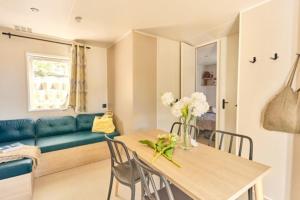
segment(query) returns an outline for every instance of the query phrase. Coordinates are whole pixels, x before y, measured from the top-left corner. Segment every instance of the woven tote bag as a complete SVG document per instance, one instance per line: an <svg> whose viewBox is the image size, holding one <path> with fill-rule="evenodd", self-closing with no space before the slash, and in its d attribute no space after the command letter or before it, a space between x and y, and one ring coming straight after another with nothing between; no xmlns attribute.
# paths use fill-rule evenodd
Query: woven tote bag
<svg viewBox="0 0 300 200"><path fill-rule="evenodd" d="M300 58L300 54L298 54L291 73L287 83L284 87L268 104L264 113L263 127L268 130L285 132L294 133L300 133L300 96L299 98L300 90L295 91L292 89L292 85Z"/></svg>

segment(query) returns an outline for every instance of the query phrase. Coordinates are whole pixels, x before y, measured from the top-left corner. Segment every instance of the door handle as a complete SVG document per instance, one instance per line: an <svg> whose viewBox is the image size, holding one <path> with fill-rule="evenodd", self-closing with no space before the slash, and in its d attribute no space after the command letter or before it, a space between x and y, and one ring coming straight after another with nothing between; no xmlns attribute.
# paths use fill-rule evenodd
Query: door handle
<svg viewBox="0 0 300 200"><path fill-rule="evenodd" d="M230 103L228 102L224 99L222 99L222 109L225 109L226 105L226 104Z"/></svg>

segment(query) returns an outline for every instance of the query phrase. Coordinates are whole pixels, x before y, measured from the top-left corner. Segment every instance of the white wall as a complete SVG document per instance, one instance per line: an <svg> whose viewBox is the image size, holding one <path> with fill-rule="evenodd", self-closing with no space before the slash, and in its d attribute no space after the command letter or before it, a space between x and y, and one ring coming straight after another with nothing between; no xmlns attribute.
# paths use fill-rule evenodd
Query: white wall
<svg viewBox="0 0 300 200"><path fill-rule="evenodd" d="M104 112L107 110L104 108L102 108L102 104L107 104L107 50L104 48L93 46L91 46L91 49L87 50L87 66L86 70L87 90L87 112L91 113L92 112Z"/></svg>
<svg viewBox="0 0 300 200"><path fill-rule="evenodd" d="M63 56L70 56L70 47L63 45L39 41L13 37L9 40L8 37L1 34L0 37L0 119L33 118L37 118L46 116L69 115L76 115L71 109L63 111L32 112L28 112L28 98L27 79L26 52ZM87 50L87 67L86 71L87 85L87 112L97 112L104 111L102 108L102 104L107 102L106 58L106 49L92 46L91 50ZM9 31L6 29L0 29L0 31Z"/></svg>
<svg viewBox="0 0 300 200"><path fill-rule="evenodd" d="M108 49L108 108L114 112L114 116L116 124L118 131L122 134L127 134L133 130L133 34L131 33Z"/></svg>
<svg viewBox="0 0 300 200"><path fill-rule="evenodd" d="M114 112L118 130L123 134L127 134L133 131L144 129L152 129L156 128L156 38L133 32L131 32L108 49L108 81L109 107Z"/></svg>
<svg viewBox="0 0 300 200"><path fill-rule="evenodd" d="M157 73L156 77L157 81L157 91L156 95L157 101L157 128L167 131L169 131L173 123L178 120L178 119L171 114L170 108L164 106L161 101L161 97L163 93L168 92L172 92L176 98L180 98L180 42L163 38L157 38Z"/></svg>
<svg viewBox="0 0 300 200"><path fill-rule="evenodd" d="M152 37L138 33L133 33L133 72L134 90L133 94L134 96L134 110L133 114L134 120L134 130L140 130L155 129L157 120L156 109L156 74L157 40L155 37Z"/></svg>
<svg viewBox="0 0 300 200"><path fill-rule="evenodd" d="M292 179L291 198L292 200L296 200L300 199L300 189L299 191L300 185L300 138L300 134L296 134L295 136L294 134L293 156L293 160ZM298 1L298 6L295 6L295 14L296 12L295 21L295 40L298 42L295 42L295 48L297 53L300 53L300 1ZM298 70L297 79L297 88L300 88L300 70ZM300 65L297 66L300 67Z"/></svg>
<svg viewBox="0 0 300 200"><path fill-rule="evenodd" d="M196 63L196 91L200 91L202 89L201 86L203 83L202 77L204 70L205 65L201 64L199 64L199 56L198 58L197 56L197 61L198 63ZM200 48L197 48L197 52L199 49Z"/></svg>
<svg viewBox="0 0 300 200"><path fill-rule="evenodd" d="M180 89L181 97L190 96L196 89L196 52L195 47L192 46L185 43L181 42L181 64L180 68L181 72L181 87Z"/></svg>
<svg viewBox="0 0 300 200"><path fill-rule="evenodd" d="M241 13L240 18L240 37L239 56L238 89L237 132L248 135L254 140L254 160L268 165L272 167L271 172L264 178L264 187L265 195L273 200L290 200L290 177L292 157L292 135L287 133L268 131L264 129L261 124L261 117L264 109L269 100L276 95L285 82L292 65L292 61L295 57L292 51L293 41L292 40L293 18L293 8L296 0L272 0L260 6ZM279 55L279 59L276 61L269 59L276 51ZM253 56L257 56L257 61L254 65L249 62Z"/></svg>

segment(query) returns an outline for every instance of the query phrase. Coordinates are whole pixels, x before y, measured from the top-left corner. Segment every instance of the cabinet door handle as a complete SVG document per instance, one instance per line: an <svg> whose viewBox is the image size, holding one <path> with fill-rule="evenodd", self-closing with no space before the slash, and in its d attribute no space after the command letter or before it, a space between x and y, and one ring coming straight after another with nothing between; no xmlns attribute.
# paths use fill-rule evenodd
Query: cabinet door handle
<svg viewBox="0 0 300 200"><path fill-rule="evenodd" d="M225 109L226 105L226 104L230 103L224 99L222 99L222 109Z"/></svg>

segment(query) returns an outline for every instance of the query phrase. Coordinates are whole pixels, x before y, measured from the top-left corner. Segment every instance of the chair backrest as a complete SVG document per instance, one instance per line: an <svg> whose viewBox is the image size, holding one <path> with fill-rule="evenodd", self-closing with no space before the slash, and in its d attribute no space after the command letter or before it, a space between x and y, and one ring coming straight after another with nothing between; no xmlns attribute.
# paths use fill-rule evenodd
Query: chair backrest
<svg viewBox="0 0 300 200"><path fill-rule="evenodd" d="M174 122L172 125L170 132L170 133L174 133L172 132L176 131L176 134L179 136L181 135L181 130L183 127L184 126L183 123L179 122ZM188 127L187 127L192 138L196 140L196 138L198 134L198 128L196 126L192 125L188 125ZM175 129L176 127L176 130Z"/></svg>
<svg viewBox="0 0 300 200"><path fill-rule="evenodd" d="M230 138L228 150L228 153L232 153L233 145L234 144L233 139L235 138L239 139L238 150L238 156L240 156L241 158L242 154L244 141L248 141L249 146L248 153L249 151L248 159L251 160L253 159L253 142L251 138L247 136L234 133L232 133L224 131L216 130L211 135L209 141L209 146L211 146L213 145L213 141L216 135L216 133L220 134L220 138L219 141L215 141L218 142L215 144L218 149L221 150L224 146L222 145L225 145L224 139L224 135L229 137Z"/></svg>
<svg viewBox="0 0 300 200"><path fill-rule="evenodd" d="M144 194L148 199L153 200L161 200L158 191L160 188L160 184L155 181L153 177L155 176L159 177L160 181L162 181L167 193L168 197L169 200L174 200L174 197L169 183L165 177L155 170L150 167L139 159L136 153L137 152L133 152L133 158L137 167L138 171L139 172L142 186L142 190L144 191Z"/></svg>
<svg viewBox="0 0 300 200"><path fill-rule="evenodd" d="M127 167L128 169L129 167L131 177L133 178L133 162L131 158L128 150L126 145L122 142L117 140L111 139L106 135L105 134L105 138L107 142L109 149L111 157L111 166L113 171L116 166L122 165ZM114 175L118 176L116 174ZM117 178L119 177L115 177Z"/></svg>

